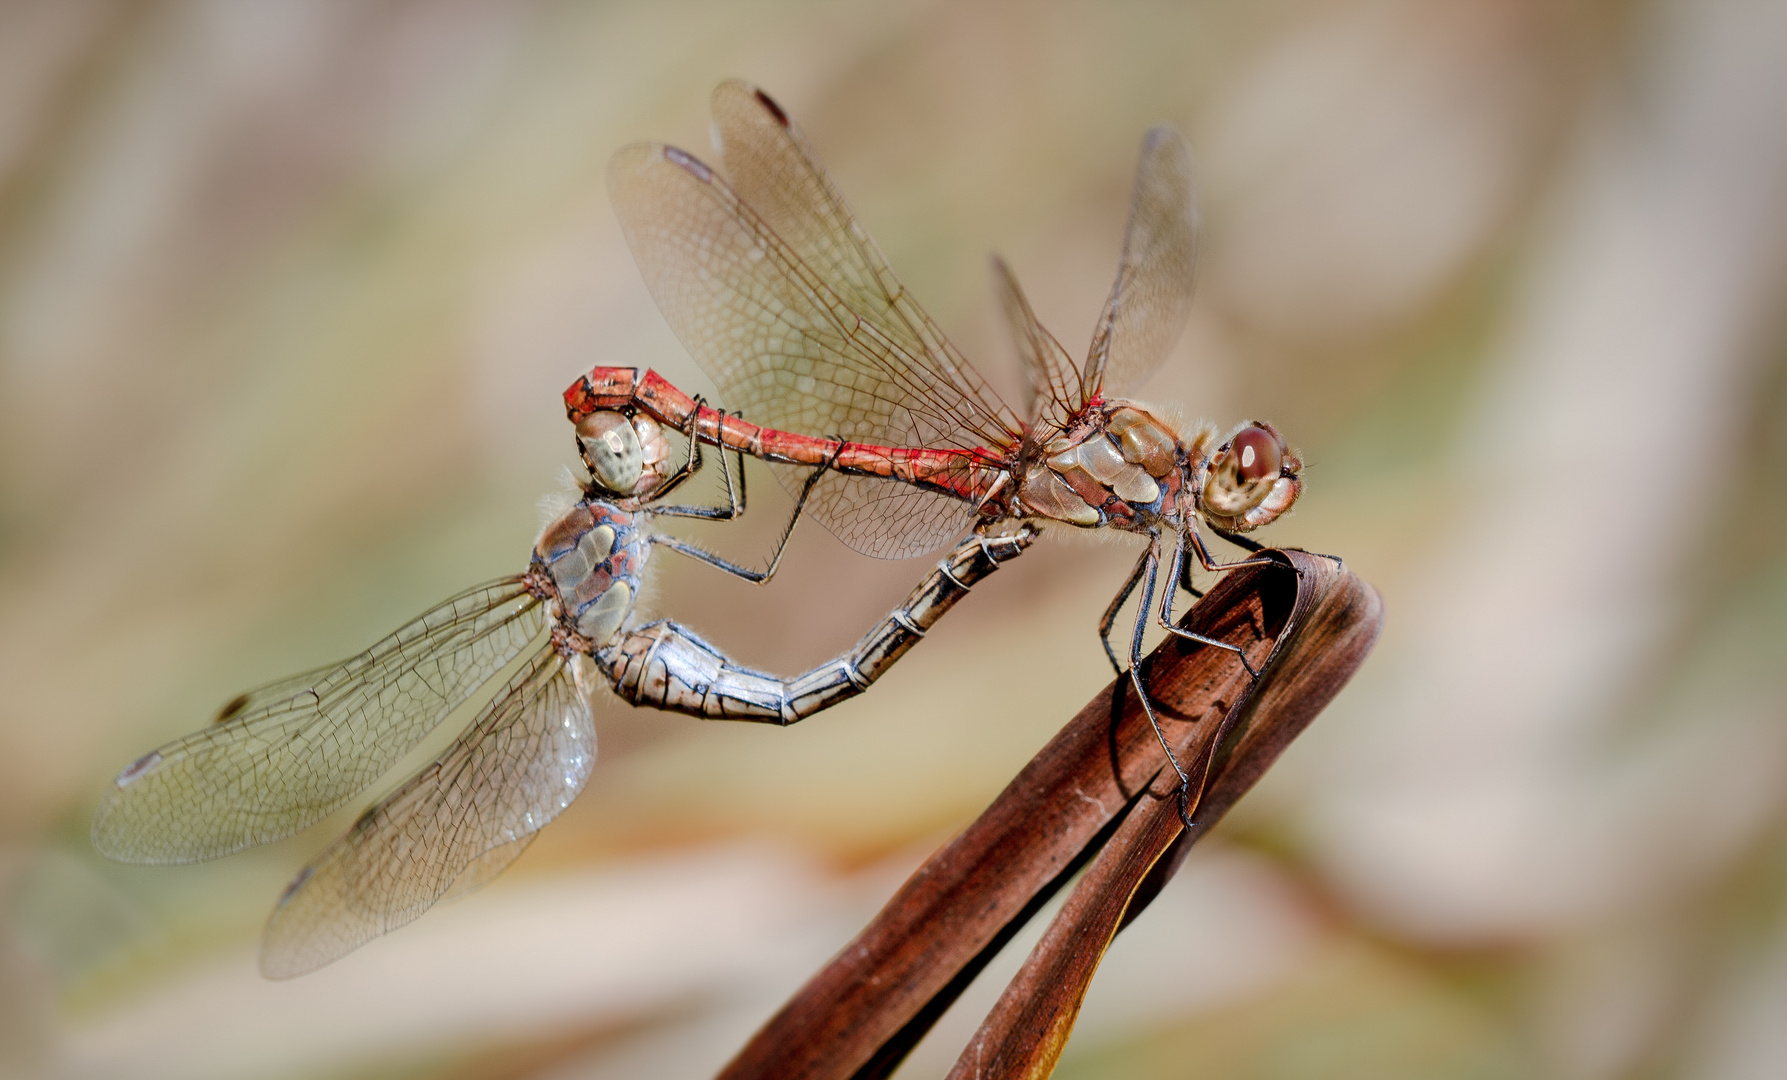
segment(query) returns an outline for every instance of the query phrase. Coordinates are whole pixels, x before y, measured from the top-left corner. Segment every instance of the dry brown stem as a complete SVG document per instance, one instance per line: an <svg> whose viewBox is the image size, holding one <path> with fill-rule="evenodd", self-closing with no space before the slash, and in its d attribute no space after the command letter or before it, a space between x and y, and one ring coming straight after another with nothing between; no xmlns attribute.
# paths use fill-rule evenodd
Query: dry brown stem
<svg viewBox="0 0 1787 1080"><path fill-rule="evenodd" d="M1151 653L1142 669L1167 739L1195 775L1207 765L1208 778L1188 831L1178 817L1177 780L1125 679L1107 686L1026 766L982 815L916 871L865 929L818 973L755 1035L721 1074L724 1079L885 1077L1017 930L1089 859L1092 865L949 1075L962 1078L1045 1077L1055 1065L1104 948L1169 881L1189 849L1248 789L1347 681L1374 644L1384 613L1376 590L1326 558L1292 551L1272 553L1285 567L1246 568L1228 573L1180 625L1241 646L1261 675L1252 681L1235 654L1172 638Z"/></svg>

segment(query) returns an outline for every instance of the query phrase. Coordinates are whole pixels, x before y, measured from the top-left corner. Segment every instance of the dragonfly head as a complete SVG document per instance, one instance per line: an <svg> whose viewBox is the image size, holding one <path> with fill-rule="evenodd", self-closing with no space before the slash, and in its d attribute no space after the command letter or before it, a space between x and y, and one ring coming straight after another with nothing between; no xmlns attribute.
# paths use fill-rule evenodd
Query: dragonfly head
<svg viewBox="0 0 1787 1080"><path fill-rule="evenodd" d="M643 415L629 417L617 411L601 410L591 413L577 423L577 434L582 457L589 470L593 485L603 492L624 497L650 492L662 482L669 449L657 422Z"/></svg>
<svg viewBox="0 0 1787 1080"><path fill-rule="evenodd" d="M1215 527L1232 532L1244 532L1269 524L1292 506L1301 491L1301 460L1272 425L1254 420L1237 429L1212 455L1200 491L1200 507L1205 518Z"/></svg>

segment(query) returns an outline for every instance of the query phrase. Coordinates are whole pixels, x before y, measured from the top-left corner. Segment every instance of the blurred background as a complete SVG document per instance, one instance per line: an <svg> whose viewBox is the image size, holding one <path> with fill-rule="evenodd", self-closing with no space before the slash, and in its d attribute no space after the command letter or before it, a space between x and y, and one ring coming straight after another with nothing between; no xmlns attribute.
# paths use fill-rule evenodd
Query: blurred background
<svg viewBox="0 0 1787 1080"><path fill-rule="evenodd" d="M914 293L1004 390L1018 383L987 285L988 252L1006 255L1069 351L1082 350L1114 269L1135 148L1151 122L1177 122L1198 153L1207 232L1193 326L1142 397L1224 424L1270 417L1310 461L1304 501L1267 539L1337 553L1386 595L1390 623L1372 661L1112 951L1061 1066L1061 1077L1775 1077L1787 1075L1787 625L1787 7L1764 0L1214 0L1202 3L588 3L6 0L0 28L0 1074L28 1077L659 1077L708 1075L1110 676L1093 629L1134 548L1054 536L986 584L868 696L785 731L600 706L601 757L588 791L498 883L301 980L269 984L255 970L258 929L285 881L360 808L288 841L201 867L113 866L87 844L92 805L122 764L199 724L239 689L354 652L451 591L523 567L546 494L574 460L558 394L592 363L651 365L691 392L707 386L644 292L605 200L604 162L625 141L658 137L706 154L706 94L728 74L764 84L801 124ZM744 661L792 673L848 647L931 563L874 563L805 527L780 578L759 590L662 554L648 608L693 625ZM901 1074L940 1075L1014 967L1027 937L978 982ZM790 503L759 471L749 520L685 533L744 561L762 559Z"/></svg>

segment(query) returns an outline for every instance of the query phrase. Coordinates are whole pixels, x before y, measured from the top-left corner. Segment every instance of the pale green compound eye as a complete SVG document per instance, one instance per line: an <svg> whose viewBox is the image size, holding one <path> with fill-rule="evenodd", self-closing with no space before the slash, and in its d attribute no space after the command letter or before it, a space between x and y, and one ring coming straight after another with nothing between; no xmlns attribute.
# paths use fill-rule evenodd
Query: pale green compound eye
<svg viewBox="0 0 1787 1080"><path fill-rule="evenodd" d="M590 414L577 424L577 430L585 461L596 483L605 490L619 494L630 495L644 472L643 448L637 433L627 417L617 412L599 411Z"/></svg>

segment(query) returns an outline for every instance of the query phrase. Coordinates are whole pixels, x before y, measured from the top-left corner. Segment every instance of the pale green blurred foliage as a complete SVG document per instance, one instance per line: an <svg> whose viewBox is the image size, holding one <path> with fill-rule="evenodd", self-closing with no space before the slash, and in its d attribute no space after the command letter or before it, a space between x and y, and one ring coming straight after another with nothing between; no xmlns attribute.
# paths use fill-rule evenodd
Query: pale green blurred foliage
<svg viewBox="0 0 1787 1080"><path fill-rule="evenodd" d="M154 870L105 864L85 843L90 807L118 766L197 724L240 688L349 653L456 588L518 568L572 449L557 395L592 363L652 365L691 391L707 386L652 309L605 202L601 170L616 146L651 136L705 151L705 94L724 75L754 78L788 106L914 292L1004 389L1017 383L985 286L989 250L1010 259L1044 321L1076 353L1109 286L1134 150L1150 122L1178 122L1200 156L1207 241L1193 327L1145 395L1193 417L1272 419L1311 461L1305 502L1267 538L1338 553L1386 594L1390 627L1366 670L1108 958L1060 1075L1078 1077L1787 1076L1787 375L1779 304L1787 185L1787 19L1767 0L1115 3L578 4L18 0L0 6L0 1043L0 1075L304 1077L676 1076L708 1073L1109 676L1092 628L1134 550L1053 537L986 585L868 697L783 732L601 708L602 759L585 796L501 882L294 984L259 982L251 949L281 883L346 820L220 864ZM761 591L661 555L650 601L751 662L790 672L849 645L928 565L871 563L807 527L777 582ZM761 558L788 502L757 472L750 520L697 535L737 558ZM904 1075L941 1072L1015 961L1006 957L944 1022Z"/></svg>

